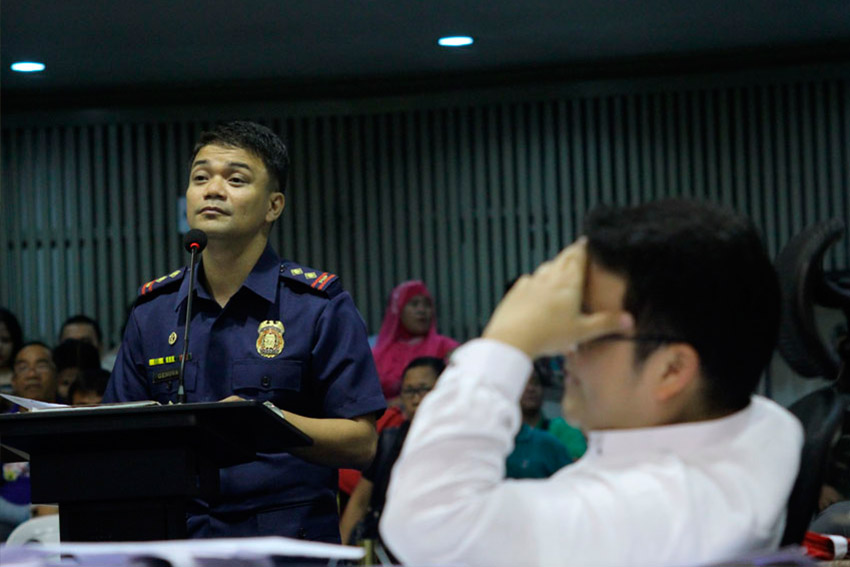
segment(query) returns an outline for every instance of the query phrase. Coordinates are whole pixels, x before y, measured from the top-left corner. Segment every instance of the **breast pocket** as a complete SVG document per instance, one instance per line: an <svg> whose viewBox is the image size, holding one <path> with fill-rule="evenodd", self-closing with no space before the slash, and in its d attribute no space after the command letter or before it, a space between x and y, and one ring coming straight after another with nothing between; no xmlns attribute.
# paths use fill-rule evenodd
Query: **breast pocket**
<svg viewBox="0 0 850 567"><path fill-rule="evenodd" d="M290 402L300 397L302 386L302 362L297 360L280 359L268 360L261 360L248 359L233 362L232 379L233 393L245 398L272 402L279 407L288 408Z"/></svg>

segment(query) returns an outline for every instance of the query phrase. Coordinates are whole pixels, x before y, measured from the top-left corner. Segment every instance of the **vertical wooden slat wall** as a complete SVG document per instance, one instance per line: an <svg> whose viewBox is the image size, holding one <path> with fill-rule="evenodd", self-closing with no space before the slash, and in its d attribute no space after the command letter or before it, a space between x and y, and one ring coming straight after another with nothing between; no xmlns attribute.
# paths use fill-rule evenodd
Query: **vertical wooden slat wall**
<svg viewBox="0 0 850 567"><path fill-rule="evenodd" d="M831 217L850 218L850 80L838 77L716 85L712 81L676 87L629 88L593 83L567 94L516 96L452 104L441 98L416 97L388 109L369 101L329 107L323 112L298 110L245 115L275 128L289 144L293 164L284 216L273 229L272 241L282 256L341 275L360 308L371 332L377 333L390 288L408 278L424 278L436 296L441 331L463 340L478 333L509 279L531 269L577 235L585 211L600 203L636 203L678 194L725 204L751 216L763 231L772 254L805 225ZM127 310L139 284L176 269L183 262L176 206L187 181L186 167L196 135L216 120L234 117L232 110L204 118L86 121L4 125L2 133L2 193L0 197L0 302L19 314L29 336L53 341L62 318L81 311L100 318L110 343L117 343ZM828 268L847 269L850 244L845 237L827 256Z"/></svg>

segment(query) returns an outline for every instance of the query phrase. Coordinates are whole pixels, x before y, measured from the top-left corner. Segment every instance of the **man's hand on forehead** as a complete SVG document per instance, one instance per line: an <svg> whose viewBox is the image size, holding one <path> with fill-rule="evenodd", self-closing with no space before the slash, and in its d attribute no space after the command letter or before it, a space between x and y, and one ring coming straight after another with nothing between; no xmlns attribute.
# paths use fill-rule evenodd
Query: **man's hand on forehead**
<svg viewBox="0 0 850 567"><path fill-rule="evenodd" d="M566 248L553 259L540 265L533 274L522 276L514 285L493 313L482 337L497 340L519 348L531 357L566 353L582 342L611 333L628 331L633 325L632 317L626 312L608 312L582 313L582 301L587 264L586 238L582 238Z"/></svg>

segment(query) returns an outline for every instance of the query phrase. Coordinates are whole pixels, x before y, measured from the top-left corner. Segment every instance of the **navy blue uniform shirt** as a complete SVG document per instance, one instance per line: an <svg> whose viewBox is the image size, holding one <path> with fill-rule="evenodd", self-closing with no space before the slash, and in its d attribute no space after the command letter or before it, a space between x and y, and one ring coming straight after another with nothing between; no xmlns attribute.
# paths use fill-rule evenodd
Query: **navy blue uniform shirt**
<svg viewBox="0 0 850 567"><path fill-rule="evenodd" d="M248 399L269 400L281 409L312 418L352 418L384 410L385 405L363 321L349 294L343 290L336 276L281 260L268 245L245 282L222 309L200 283L196 283L185 377L186 402L218 401L234 394ZM200 503L189 523L190 536L279 535L325 541L339 541L336 495L337 469L306 462L287 453L259 455L254 462L221 469L221 495L213 501ZM129 318L104 402L152 399L164 404L177 401L177 378L189 284L186 268L144 285ZM198 268L199 282L203 273L202 261Z"/></svg>

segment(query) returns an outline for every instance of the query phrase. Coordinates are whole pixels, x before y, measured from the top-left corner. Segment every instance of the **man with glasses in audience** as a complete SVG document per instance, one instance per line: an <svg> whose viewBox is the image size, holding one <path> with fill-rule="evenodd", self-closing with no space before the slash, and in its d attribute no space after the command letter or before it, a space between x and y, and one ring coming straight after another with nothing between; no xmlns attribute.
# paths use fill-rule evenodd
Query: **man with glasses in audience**
<svg viewBox="0 0 850 567"><path fill-rule="evenodd" d="M753 393L776 345L779 319L779 288L776 273L751 222L729 211L691 201L667 200L629 208L597 210L588 217L583 238L518 282L495 310L481 338L458 348L433 392L421 405L394 470L380 529L389 548L406 564L541 565L676 565L720 562L756 550L777 548L783 532L786 506L798 469L804 432L790 412ZM579 461L544 480L504 481L504 458L521 421L519 402L534 356L559 354L567 356L568 382L562 406L567 419L588 433L589 449Z"/></svg>
<svg viewBox="0 0 850 567"><path fill-rule="evenodd" d="M13 369L12 387L14 395L44 402L55 402L58 388L57 373L50 348L42 342L31 342L23 345L15 358Z"/></svg>

